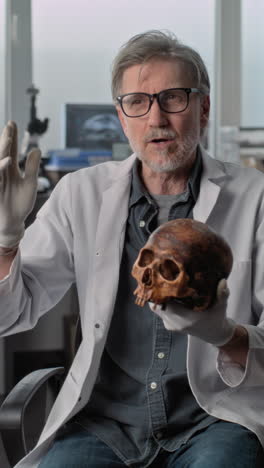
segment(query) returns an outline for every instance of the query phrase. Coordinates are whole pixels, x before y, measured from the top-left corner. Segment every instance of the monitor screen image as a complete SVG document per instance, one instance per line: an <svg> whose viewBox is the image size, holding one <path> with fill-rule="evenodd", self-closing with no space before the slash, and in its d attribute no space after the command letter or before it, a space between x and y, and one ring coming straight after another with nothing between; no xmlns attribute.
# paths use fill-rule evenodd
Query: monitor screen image
<svg viewBox="0 0 264 468"><path fill-rule="evenodd" d="M127 143L127 138L125 136L116 112L115 106L110 104L72 104L65 104L64 115L64 147L69 148L78 148L96 150L112 150L112 145L115 143Z"/></svg>

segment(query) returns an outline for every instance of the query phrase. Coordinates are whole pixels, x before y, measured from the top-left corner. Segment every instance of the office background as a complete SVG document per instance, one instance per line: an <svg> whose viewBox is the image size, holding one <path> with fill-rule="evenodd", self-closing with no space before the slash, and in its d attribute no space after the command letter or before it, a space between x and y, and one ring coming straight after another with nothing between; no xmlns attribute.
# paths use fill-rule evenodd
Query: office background
<svg viewBox="0 0 264 468"><path fill-rule="evenodd" d="M0 0L0 128L10 118L18 122L20 141L29 120L30 100L26 90L33 82L40 91L37 100L38 118L50 118L49 130L40 138L40 146L44 154L51 149L63 149L65 140L65 118L64 111L66 103L111 104L110 77L112 60L121 44L134 34L150 29L167 29L172 31L183 41L197 49L207 65L212 85L212 106L208 139L209 148L217 157L238 162L237 141L232 153L232 140L237 138L241 127L264 128L264 61L262 53L264 38L263 18L264 14L264 2L260 0L165 0L133 0L98 0L94 2L86 0ZM17 349L48 349L57 346L60 350L63 337L62 329L54 327L54 341L47 342L43 328L32 335L31 341L23 344L22 336L17 338ZM0 342L0 394L6 391L5 364L5 347L3 338ZM223 135L227 140L227 153L223 149Z"/></svg>

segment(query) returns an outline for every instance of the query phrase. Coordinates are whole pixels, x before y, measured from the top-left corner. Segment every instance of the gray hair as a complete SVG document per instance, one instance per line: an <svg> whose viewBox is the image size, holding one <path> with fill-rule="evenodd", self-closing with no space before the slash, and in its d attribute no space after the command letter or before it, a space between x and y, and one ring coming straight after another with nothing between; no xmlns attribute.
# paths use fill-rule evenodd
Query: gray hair
<svg viewBox="0 0 264 468"><path fill-rule="evenodd" d="M183 62L188 68L194 81L196 86L205 94L209 94L210 90L210 81L206 67L199 53L192 48L180 42L174 34L167 31L151 30L144 33L138 34L133 37L121 47L113 63L112 72L112 96L114 101L119 94L121 89L123 74L126 69L134 65L143 64L154 58L174 59Z"/></svg>

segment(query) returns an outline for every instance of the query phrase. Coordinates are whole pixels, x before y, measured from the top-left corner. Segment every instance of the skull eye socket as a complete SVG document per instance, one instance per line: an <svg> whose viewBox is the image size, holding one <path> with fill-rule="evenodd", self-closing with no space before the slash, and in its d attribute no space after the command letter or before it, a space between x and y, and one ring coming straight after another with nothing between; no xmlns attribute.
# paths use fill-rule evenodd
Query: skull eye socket
<svg viewBox="0 0 264 468"><path fill-rule="evenodd" d="M152 263L154 259L154 254L151 250L145 249L144 249L141 254L138 264L141 267L145 267Z"/></svg>
<svg viewBox="0 0 264 468"><path fill-rule="evenodd" d="M177 277L178 276L180 271L176 263L169 259L167 259L160 265L159 269L161 276L168 281L174 281Z"/></svg>

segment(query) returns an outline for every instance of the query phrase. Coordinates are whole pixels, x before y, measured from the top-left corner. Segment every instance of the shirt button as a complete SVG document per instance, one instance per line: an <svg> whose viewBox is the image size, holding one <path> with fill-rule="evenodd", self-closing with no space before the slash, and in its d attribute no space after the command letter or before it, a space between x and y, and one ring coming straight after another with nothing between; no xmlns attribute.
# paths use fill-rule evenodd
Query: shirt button
<svg viewBox="0 0 264 468"><path fill-rule="evenodd" d="M153 391L154 390L157 388L157 383L156 382L152 382L150 385L150 387Z"/></svg>
<svg viewBox="0 0 264 468"><path fill-rule="evenodd" d="M161 359L162 359L166 356L165 355L163 352L159 352L158 354L158 358Z"/></svg>
<svg viewBox="0 0 264 468"><path fill-rule="evenodd" d="M163 435L162 432L157 432L155 435L158 440L160 440L161 439Z"/></svg>
<svg viewBox="0 0 264 468"><path fill-rule="evenodd" d="M141 228L145 226L145 224L146 224L144 220L141 220L139 223L139 227L141 227Z"/></svg>

